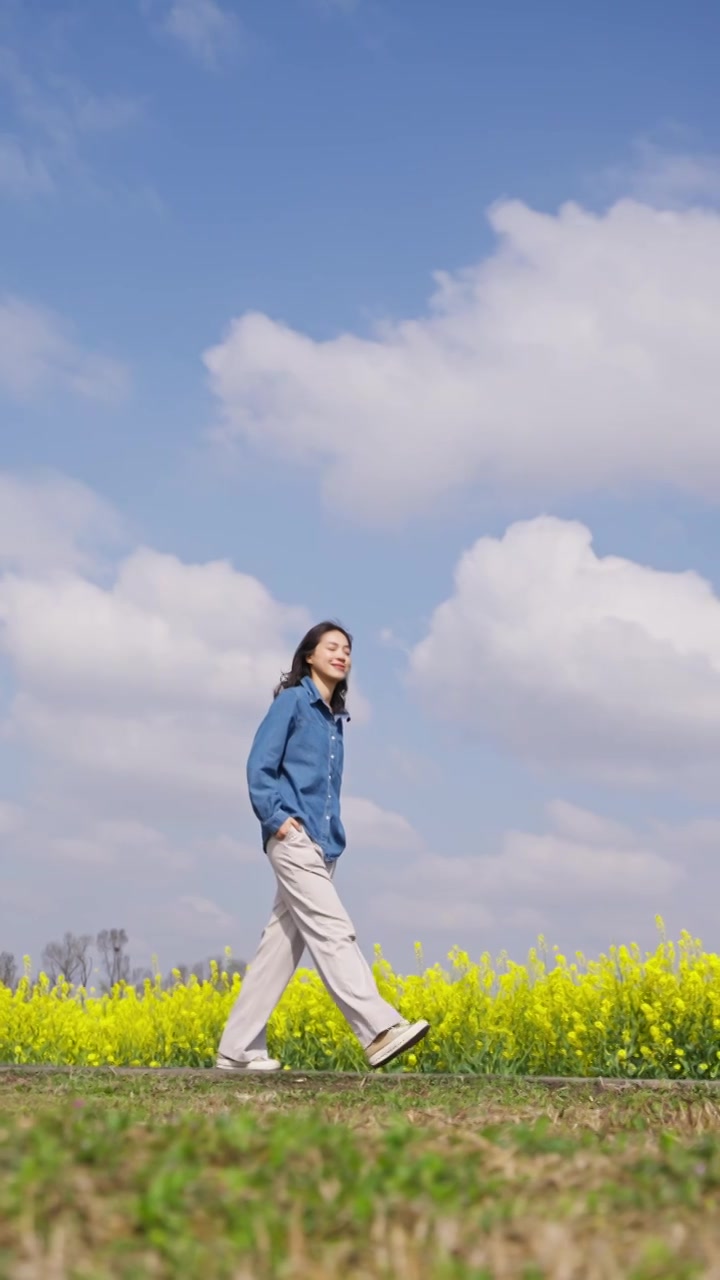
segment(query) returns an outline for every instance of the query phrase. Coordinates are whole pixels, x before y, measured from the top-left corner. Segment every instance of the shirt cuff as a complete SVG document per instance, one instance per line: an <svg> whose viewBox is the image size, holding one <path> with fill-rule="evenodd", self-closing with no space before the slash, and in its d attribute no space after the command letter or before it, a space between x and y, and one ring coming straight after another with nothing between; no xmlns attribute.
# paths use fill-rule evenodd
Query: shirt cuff
<svg viewBox="0 0 720 1280"><path fill-rule="evenodd" d="M287 821L292 815L279 809L274 811L268 824L273 835L278 831L285 821Z"/></svg>

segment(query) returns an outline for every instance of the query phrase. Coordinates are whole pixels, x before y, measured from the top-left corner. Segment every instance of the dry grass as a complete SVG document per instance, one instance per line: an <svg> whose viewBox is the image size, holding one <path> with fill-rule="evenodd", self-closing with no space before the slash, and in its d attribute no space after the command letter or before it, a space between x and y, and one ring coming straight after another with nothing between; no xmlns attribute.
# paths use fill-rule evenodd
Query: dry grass
<svg viewBox="0 0 720 1280"><path fill-rule="evenodd" d="M196 1277L206 1280L436 1280L720 1280L720 1096L707 1090L602 1090L581 1084L553 1089L515 1082L409 1080L388 1086L384 1080L277 1079L270 1081L131 1077L81 1072L71 1078L4 1073L0 1079L0 1275L6 1280L79 1280Z"/></svg>

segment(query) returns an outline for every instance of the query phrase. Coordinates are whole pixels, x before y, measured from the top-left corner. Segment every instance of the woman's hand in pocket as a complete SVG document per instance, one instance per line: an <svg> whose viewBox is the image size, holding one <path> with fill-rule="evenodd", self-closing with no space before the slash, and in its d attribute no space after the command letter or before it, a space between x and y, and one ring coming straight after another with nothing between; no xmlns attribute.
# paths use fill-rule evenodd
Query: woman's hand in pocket
<svg viewBox="0 0 720 1280"><path fill-rule="evenodd" d="M288 818L281 826L275 834L276 839L283 841L289 833L293 829L301 831L302 827L299 821L295 818Z"/></svg>

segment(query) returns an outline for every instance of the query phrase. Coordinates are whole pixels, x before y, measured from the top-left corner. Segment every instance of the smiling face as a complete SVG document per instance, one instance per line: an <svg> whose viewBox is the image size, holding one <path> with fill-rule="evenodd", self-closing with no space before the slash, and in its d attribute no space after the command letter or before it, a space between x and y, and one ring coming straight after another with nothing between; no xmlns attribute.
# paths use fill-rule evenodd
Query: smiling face
<svg viewBox="0 0 720 1280"><path fill-rule="evenodd" d="M352 665L350 641L340 630L330 630L321 637L312 653L306 659L312 677L324 685L333 688L342 680L348 677Z"/></svg>

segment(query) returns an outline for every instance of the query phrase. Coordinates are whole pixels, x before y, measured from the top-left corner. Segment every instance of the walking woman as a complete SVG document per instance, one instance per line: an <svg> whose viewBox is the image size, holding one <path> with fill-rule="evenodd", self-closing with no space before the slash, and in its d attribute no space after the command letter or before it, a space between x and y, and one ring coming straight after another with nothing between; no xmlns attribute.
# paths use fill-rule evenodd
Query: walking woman
<svg viewBox="0 0 720 1280"><path fill-rule="evenodd" d="M364 1048L370 1067L382 1067L426 1036L430 1025L424 1020L409 1024L380 996L370 968L357 943L354 927L333 885L338 860L346 844L340 813L340 794L344 753L343 734L353 638L335 623L323 622L311 629L298 646L290 670L275 691L275 698L255 737L246 768L252 807L261 825L263 844L278 884L273 910L223 1033L216 1064L221 1069L243 1071L277 1071L282 1063L267 1056L266 1024L307 947L325 985Z"/></svg>

